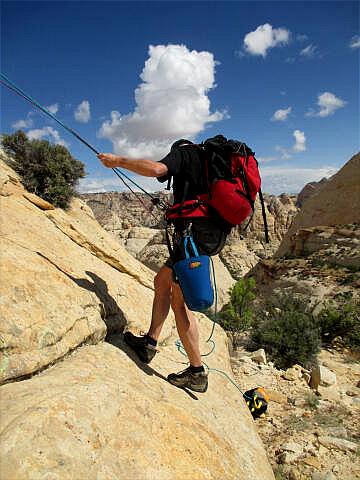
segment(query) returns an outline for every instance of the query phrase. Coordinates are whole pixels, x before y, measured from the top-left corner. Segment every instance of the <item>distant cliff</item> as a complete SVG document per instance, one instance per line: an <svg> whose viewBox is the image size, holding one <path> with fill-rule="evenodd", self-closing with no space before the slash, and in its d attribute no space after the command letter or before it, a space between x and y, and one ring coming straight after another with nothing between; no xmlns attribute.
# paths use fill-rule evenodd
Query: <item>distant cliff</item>
<svg viewBox="0 0 360 480"><path fill-rule="evenodd" d="M153 205L150 199L145 194L139 193L135 195L127 192L109 192L105 193L98 193L82 194L81 198L90 206L100 224L107 230L122 238L126 238L128 231L134 227L162 228L164 224L162 211ZM271 240L273 244L278 244L289 227L293 218L298 210L295 205L296 197L283 194L279 196L271 195L265 195L265 202ZM255 212L247 230L243 231L240 227L234 228L231 236L235 238L248 237L264 241L264 229L260 202L257 198ZM154 194L163 200L171 202L171 198L169 194L161 192Z"/></svg>
<svg viewBox="0 0 360 480"><path fill-rule="evenodd" d="M299 213L295 217L289 229L283 239L276 255L279 256L291 254L295 248L294 240L297 232L301 229L319 226L332 226L348 224L360 223L360 153L350 159L339 171L319 188L316 194L307 199Z"/></svg>
<svg viewBox="0 0 360 480"><path fill-rule="evenodd" d="M164 218L164 212L155 207L145 194L136 194L116 192L88 194L80 196L93 211L98 221L107 231L111 232L130 253L147 266L155 271L159 270L169 256L165 238L162 232L165 225ZM285 195L278 196L265 195L267 218L271 243L266 245L260 201L256 199L255 213L247 229L239 227L233 229L227 240L226 246L214 262L218 288L218 304L220 308L229 300L229 290L236 280L244 276L258 261L260 257L270 257L277 248L298 209L295 205L295 198ZM158 193L160 199L171 202L170 194Z"/></svg>
<svg viewBox="0 0 360 480"><path fill-rule="evenodd" d="M277 293L288 293L294 295L302 295L315 305L342 295L359 298L360 292L360 154L357 154L348 161L333 177L317 186L317 192L305 200L302 209L297 213L278 250L273 258L261 259L248 274L255 277L258 289L258 298L266 299Z"/></svg>

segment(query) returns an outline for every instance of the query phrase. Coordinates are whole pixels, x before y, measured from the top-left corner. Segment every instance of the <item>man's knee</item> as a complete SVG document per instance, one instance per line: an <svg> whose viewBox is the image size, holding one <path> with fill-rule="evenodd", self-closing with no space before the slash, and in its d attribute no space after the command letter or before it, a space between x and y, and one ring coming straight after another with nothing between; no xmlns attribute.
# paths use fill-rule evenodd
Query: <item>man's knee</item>
<svg viewBox="0 0 360 480"><path fill-rule="evenodd" d="M171 306L174 312L184 312L186 311L186 307L185 303L184 298L179 285L174 283L173 286L171 294Z"/></svg>
<svg viewBox="0 0 360 480"><path fill-rule="evenodd" d="M170 295L171 290L172 276L172 271L170 268L166 267L162 267L162 268L157 274L154 279L154 285L155 293L161 295Z"/></svg>

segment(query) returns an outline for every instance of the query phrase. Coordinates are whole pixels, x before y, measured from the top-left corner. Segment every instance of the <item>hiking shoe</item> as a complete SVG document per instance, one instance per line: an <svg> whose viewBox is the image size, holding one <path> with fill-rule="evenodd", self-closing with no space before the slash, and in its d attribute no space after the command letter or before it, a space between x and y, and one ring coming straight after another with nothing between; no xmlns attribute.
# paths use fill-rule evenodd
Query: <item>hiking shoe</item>
<svg viewBox="0 0 360 480"><path fill-rule="evenodd" d="M146 335L138 337L132 334L131 332L127 331L124 335L124 340L128 346L130 346L137 355L140 360L145 363L149 364L154 357L157 351L155 346L149 344Z"/></svg>
<svg viewBox="0 0 360 480"><path fill-rule="evenodd" d="M207 392L208 384L208 375L205 371L197 372L196 373L191 371L190 366L188 368L178 373L173 373L167 376L167 380L172 384L178 387L183 388L187 388L194 391L201 393Z"/></svg>

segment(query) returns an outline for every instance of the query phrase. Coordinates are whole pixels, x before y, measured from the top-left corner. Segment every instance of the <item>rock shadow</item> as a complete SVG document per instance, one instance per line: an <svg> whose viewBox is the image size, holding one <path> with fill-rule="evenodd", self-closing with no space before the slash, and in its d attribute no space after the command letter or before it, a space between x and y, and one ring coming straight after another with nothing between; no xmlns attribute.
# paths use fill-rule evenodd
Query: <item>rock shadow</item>
<svg viewBox="0 0 360 480"><path fill-rule="evenodd" d="M107 335L111 335L115 332L123 332L124 329L127 322L126 318L124 314L113 297L109 293L107 284L103 279L93 272L88 271L84 272L92 279L92 282L86 278L77 278L67 274L70 279L80 287L96 294L101 304L102 308L101 316L107 327Z"/></svg>
<svg viewBox="0 0 360 480"><path fill-rule="evenodd" d="M166 381L166 377L161 374L148 365L140 361L135 353L125 342L122 334L114 334L109 336L106 340L107 342L123 351L141 370L145 373L150 376L154 375Z"/></svg>
<svg viewBox="0 0 360 480"><path fill-rule="evenodd" d="M102 317L107 326L108 332L105 341L121 350L147 375L152 376L154 375L168 383L167 378L148 365L140 361L134 352L125 342L123 338L123 332L127 322L126 318L114 299L109 293L107 283L100 277L91 271L86 271L87 276L91 278L92 282L85 278L77 278L70 275L66 274L70 279L80 287L96 294L102 304L103 310ZM199 398L186 388L180 390L182 390L195 400Z"/></svg>

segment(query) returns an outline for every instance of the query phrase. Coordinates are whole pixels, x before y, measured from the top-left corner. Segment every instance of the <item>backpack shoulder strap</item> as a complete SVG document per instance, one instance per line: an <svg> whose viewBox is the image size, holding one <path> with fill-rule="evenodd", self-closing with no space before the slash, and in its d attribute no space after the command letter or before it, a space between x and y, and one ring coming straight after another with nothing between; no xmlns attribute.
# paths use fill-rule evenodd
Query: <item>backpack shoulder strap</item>
<svg viewBox="0 0 360 480"><path fill-rule="evenodd" d="M261 188L259 190L259 196L261 203L262 213L264 225L265 233L265 237L266 243L269 243L269 236L267 220L266 216L266 212L265 207L264 200Z"/></svg>
<svg viewBox="0 0 360 480"><path fill-rule="evenodd" d="M167 183L166 190L170 191L171 190L171 186L172 178L174 177L170 176L168 179Z"/></svg>

